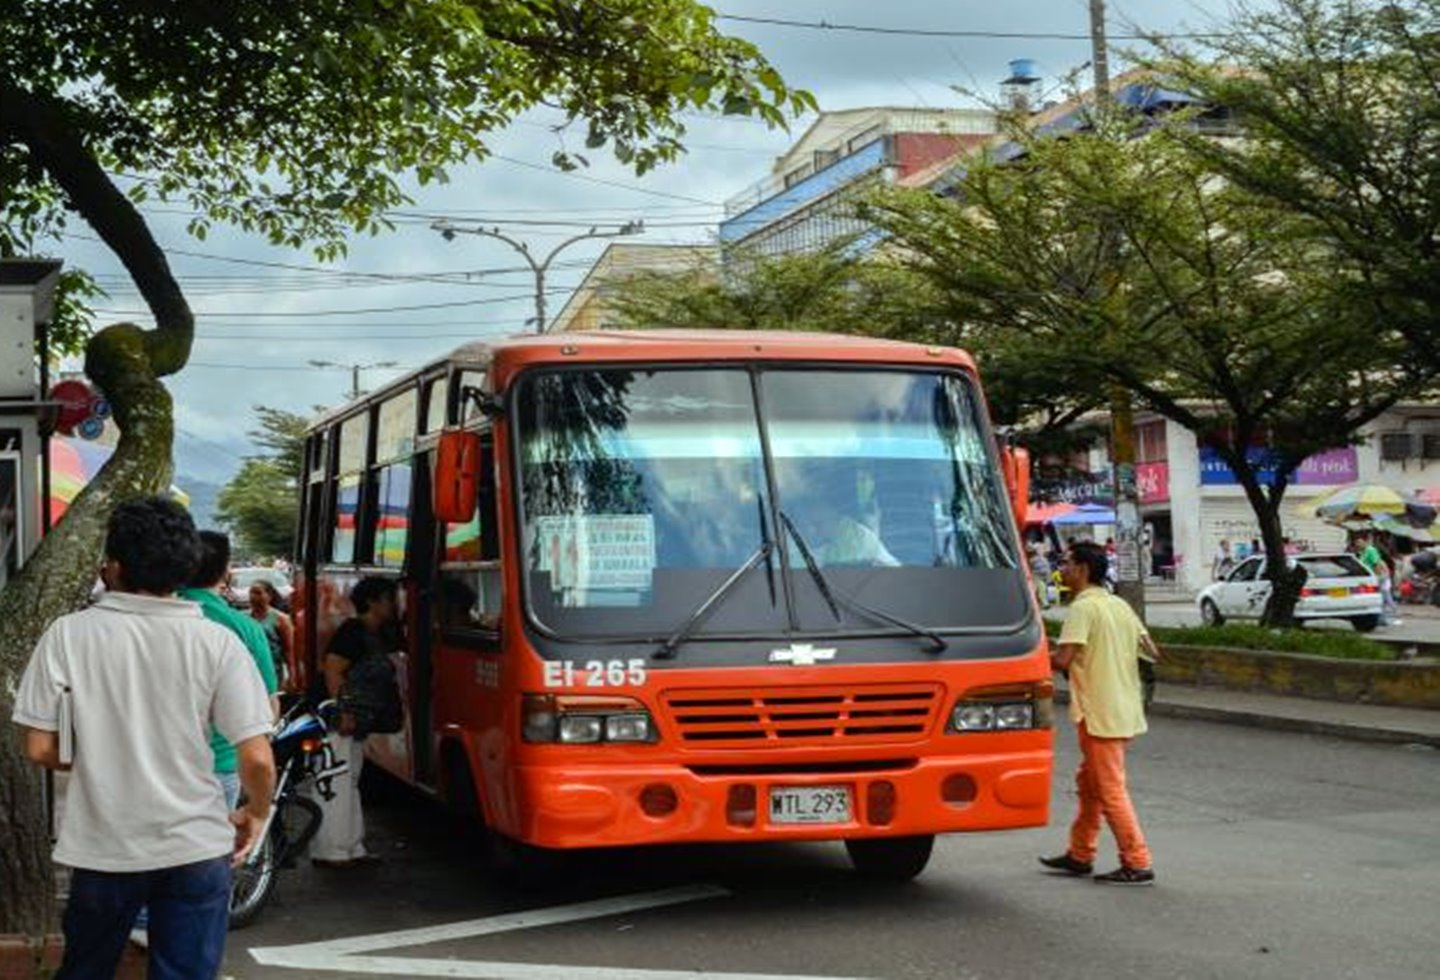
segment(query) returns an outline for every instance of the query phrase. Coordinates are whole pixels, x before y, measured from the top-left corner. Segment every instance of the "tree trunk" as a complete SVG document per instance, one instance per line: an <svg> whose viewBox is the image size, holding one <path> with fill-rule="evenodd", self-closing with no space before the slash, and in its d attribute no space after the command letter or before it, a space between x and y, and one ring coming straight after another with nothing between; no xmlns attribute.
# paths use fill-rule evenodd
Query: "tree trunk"
<svg viewBox="0 0 1440 980"><path fill-rule="evenodd" d="M0 722L9 726L16 686L40 636L54 619L83 605L97 578L109 513L117 503L160 492L170 485L173 427L171 398L151 369L150 335L133 324L116 324L96 335L87 347L86 370L110 400L121 435L117 449L93 481L78 495L60 523L42 539L37 551L0 595ZM0 932L40 936L54 927L54 882L39 771L24 758L12 729L0 737L0 898Z"/></svg>
<svg viewBox="0 0 1440 980"><path fill-rule="evenodd" d="M1289 628L1297 625L1294 616L1306 575L1301 567L1291 568L1285 550L1280 508L1284 495L1284 485L1277 485L1268 494L1261 490L1251 502L1261 529L1261 539L1266 557L1266 577L1272 584L1271 592L1260 621L1264 627Z"/></svg>

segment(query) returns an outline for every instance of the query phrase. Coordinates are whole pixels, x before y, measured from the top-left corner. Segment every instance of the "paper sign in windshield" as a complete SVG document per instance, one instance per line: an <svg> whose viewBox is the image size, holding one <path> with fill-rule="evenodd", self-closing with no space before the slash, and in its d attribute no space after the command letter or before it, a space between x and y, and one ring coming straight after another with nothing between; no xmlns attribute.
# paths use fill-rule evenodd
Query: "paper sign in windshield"
<svg viewBox="0 0 1440 980"><path fill-rule="evenodd" d="M650 589L656 562L654 520L652 515L588 515L542 517L535 522L539 547L539 570L551 572L553 587L562 590L586 591L599 590L640 591Z"/></svg>

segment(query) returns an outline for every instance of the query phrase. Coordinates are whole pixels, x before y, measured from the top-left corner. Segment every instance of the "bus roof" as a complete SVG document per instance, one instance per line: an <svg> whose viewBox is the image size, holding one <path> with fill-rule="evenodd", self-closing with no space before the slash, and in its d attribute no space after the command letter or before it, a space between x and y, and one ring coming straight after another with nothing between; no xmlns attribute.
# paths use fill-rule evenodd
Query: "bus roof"
<svg viewBox="0 0 1440 980"><path fill-rule="evenodd" d="M940 363L974 370L973 360L961 349L871 337L801 331L772 331L713 329L658 329L650 330L600 330L550 334L518 334L469 342L380 388L359 400L327 411L311 422L312 429L351 413L360 404L381 400L413 383L416 378L448 365L481 369L498 368L497 386L503 387L516 370L539 363L627 361L659 361L792 360L903 364Z"/></svg>

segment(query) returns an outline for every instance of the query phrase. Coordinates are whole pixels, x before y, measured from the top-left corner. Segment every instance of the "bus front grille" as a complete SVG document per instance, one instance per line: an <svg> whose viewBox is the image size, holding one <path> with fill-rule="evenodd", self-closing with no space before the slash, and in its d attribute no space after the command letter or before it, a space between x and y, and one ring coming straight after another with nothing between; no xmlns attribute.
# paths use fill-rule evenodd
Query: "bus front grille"
<svg viewBox="0 0 1440 980"><path fill-rule="evenodd" d="M888 685L787 687L671 690L663 693L662 702L670 726L684 744L700 747L753 747L786 745L861 744L913 741L929 734L941 701L941 686L932 684L894 684Z"/></svg>

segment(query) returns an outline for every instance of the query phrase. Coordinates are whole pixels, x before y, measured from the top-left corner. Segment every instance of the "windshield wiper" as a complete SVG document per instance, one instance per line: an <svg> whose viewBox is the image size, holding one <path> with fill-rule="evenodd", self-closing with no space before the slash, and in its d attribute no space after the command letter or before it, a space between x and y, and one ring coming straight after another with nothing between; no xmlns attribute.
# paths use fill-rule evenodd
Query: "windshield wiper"
<svg viewBox="0 0 1440 980"><path fill-rule="evenodd" d="M655 660L672 658L679 645L687 640L713 609L734 587L745 575L762 562L766 563L772 607L776 601L774 569L772 562L775 544L768 527L765 504L762 497L757 497L761 544L748 560L706 598L675 632L670 635L652 655Z"/></svg>
<svg viewBox="0 0 1440 980"><path fill-rule="evenodd" d="M862 615L900 628L916 636L927 638L932 642L931 652L938 653L948 648L948 643L941 635L932 630L870 607L838 591L829 583L809 547L791 518L782 510L779 514L781 522L799 547L806 568L836 619L841 620L839 606L843 606Z"/></svg>
<svg viewBox="0 0 1440 980"><path fill-rule="evenodd" d="M774 549L773 541L766 539L743 565L734 572L706 598L678 628L651 655L655 660L672 658L679 645L686 641L709 614L749 572L762 563L768 561Z"/></svg>

